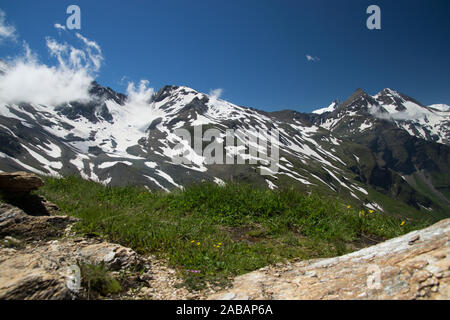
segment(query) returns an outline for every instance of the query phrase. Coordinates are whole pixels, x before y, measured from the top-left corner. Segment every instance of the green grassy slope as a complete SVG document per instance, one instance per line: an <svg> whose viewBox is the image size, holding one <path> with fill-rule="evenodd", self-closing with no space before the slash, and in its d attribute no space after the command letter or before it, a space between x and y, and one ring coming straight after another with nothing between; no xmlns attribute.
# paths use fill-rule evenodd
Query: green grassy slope
<svg viewBox="0 0 450 320"><path fill-rule="evenodd" d="M340 255L351 251L426 226L424 222L405 221L382 213L363 211L335 198L325 198L312 194L306 194L293 189L273 191L244 184L229 183L223 187L208 183L192 186L171 193L151 192L135 187L108 187L76 177L67 177L62 179L45 178L45 186L39 192L62 209L63 213L81 218L75 229L82 233L93 233L134 249L143 254L151 253L165 259L180 272L190 287L195 288L208 281L226 284L228 278L286 259L297 258L305 259Z"/></svg>

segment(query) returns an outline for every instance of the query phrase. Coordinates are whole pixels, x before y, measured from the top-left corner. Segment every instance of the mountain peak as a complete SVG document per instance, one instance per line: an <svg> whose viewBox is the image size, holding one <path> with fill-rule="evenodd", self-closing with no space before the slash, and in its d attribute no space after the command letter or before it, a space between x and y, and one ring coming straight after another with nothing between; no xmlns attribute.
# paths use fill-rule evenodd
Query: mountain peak
<svg viewBox="0 0 450 320"><path fill-rule="evenodd" d="M341 104L339 105L339 109L346 109L349 107L354 105L356 101L360 100L365 101L366 101L365 105L367 108L368 102L372 102L373 98L363 90L361 88L357 88L352 95Z"/></svg>
<svg viewBox="0 0 450 320"><path fill-rule="evenodd" d="M397 91L390 88L386 88L381 91L377 93L374 97L377 101L383 100L387 100L396 101L398 104L407 100L411 100L411 98Z"/></svg>
<svg viewBox="0 0 450 320"><path fill-rule="evenodd" d="M406 95L390 88L386 88L374 96L377 102L382 105L390 113L401 112L410 109L414 109L413 113L420 113L425 111L426 107L416 100Z"/></svg>
<svg viewBox="0 0 450 320"><path fill-rule="evenodd" d="M125 103L127 97L124 94L118 93L109 87L104 87L96 82L97 81L92 81L89 89L89 93L91 97L100 101L113 100L117 103L121 105Z"/></svg>
<svg viewBox="0 0 450 320"><path fill-rule="evenodd" d="M328 112L332 112L336 109L339 104L340 103L338 99L337 99L333 101L328 107L322 108L312 111L312 113L317 114L322 114Z"/></svg>
<svg viewBox="0 0 450 320"><path fill-rule="evenodd" d="M399 92L390 88L385 88L379 93L377 94L384 94L399 95Z"/></svg>
<svg viewBox="0 0 450 320"><path fill-rule="evenodd" d="M350 103L360 98L364 98L371 97L365 91L360 88L357 88L354 92L343 104L346 104L347 102L351 102Z"/></svg>
<svg viewBox="0 0 450 320"><path fill-rule="evenodd" d="M359 88L358 88L354 91L353 95L360 95L367 94L363 89Z"/></svg>
<svg viewBox="0 0 450 320"><path fill-rule="evenodd" d="M160 89L156 92L151 101L154 102L159 102L170 96L175 95L173 94L190 95L188 94L195 95L199 93L199 92L191 88L186 86L170 85L165 85Z"/></svg>
<svg viewBox="0 0 450 320"><path fill-rule="evenodd" d="M153 102L159 102L163 100L172 94L172 92L178 89L180 87L173 85L165 85L165 86L158 90L153 96L151 100Z"/></svg>

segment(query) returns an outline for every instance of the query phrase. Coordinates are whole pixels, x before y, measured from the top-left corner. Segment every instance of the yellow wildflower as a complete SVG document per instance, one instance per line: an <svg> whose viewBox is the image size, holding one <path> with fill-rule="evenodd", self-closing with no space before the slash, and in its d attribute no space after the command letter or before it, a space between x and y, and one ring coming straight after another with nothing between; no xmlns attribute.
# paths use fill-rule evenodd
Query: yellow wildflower
<svg viewBox="0 0 450 320"><path fill-rule="evenodd" d="M402 221L400 225L403 226L405 223L405 221Z"/></svg>
<svg viewBox="0 0 450 320"><path fill-rule="evenodd" d="M375 210L368 210L370 211L368 212L372 214L374 211Z"/></svg>
<svg viewBox="0 0 450 320"><path fill-rule="evenodd" d="M349 205L348 204L347 209L350 209L351 207L351 205Z"/></svg>
<svg viewBox="0 0 450 320"><path fill-rule="evenodd" d="M197 246L200 246L200 242L197 242Z"/></svg>

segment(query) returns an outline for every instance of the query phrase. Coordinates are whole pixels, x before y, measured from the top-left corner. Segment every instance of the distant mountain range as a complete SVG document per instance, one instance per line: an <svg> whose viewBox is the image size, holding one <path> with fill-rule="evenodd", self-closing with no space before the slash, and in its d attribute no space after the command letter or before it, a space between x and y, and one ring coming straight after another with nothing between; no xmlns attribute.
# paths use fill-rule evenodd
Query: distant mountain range
<svg viewBox="0 0 450 320"><path fill-rule="evenodd" d="M289 110L267 112L236 105L183 86L164 86L145 104L129 103L127 96L93 82L90 90L91 100L87 102L73 102L56 106L49 106L27 103L0 105L0 171L26 170L40 174L61 175L76 174L105 184L118 185L134 184L144 186L151 190L161 189L169 191L194 182L211 181L219 184L229 181L240 181L272 188L293 187L303 191L315 190L321 194L333 196L338 195L351 203L375 210L410 217L428 217L434 219L450 216L450 107L446 105L424 106L412 98L388 88L373 96L358 88L345 102L334 101L329 107L317 110L309 114ZM184 128L192 132L194 127L201 125L204 130L213 127L219 129L225 138L225 129L246 130L266 130L277 129L280 133L280 160L277 173L268 176L260 175L261 166L266 166L263 162L256 164L230 165L206 164L205 159L189 146L185 151L192 163L179 165L173 163L170 150L179 142L173 132L176 128Z"/></svg>

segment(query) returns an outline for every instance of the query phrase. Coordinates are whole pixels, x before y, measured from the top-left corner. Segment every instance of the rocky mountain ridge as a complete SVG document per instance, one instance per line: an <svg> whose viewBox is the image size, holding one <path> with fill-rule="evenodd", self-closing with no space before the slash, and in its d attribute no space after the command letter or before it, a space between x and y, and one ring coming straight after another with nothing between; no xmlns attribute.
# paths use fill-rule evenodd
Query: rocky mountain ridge
<svg viewBox="0 0 450 320"><path fill-rule="evenodd" d="M358 128L354 127L352 130L362 132L368 130L375 124L377 119L383 119L388 120L397 127L403 129L411 135L425 140L450 145L450 132L448 128L450 119L450 107L444 104L438 105L425 106L416 100L410 97L389 88L387 88L372 97L361 89L357 89L347 100L342 103L333 102L328 108L320 109L312 112L321 114L320 125L332 131L338 128L342 120L345 124L345 117L365 116L364 122L360 123Z"/></svg>

